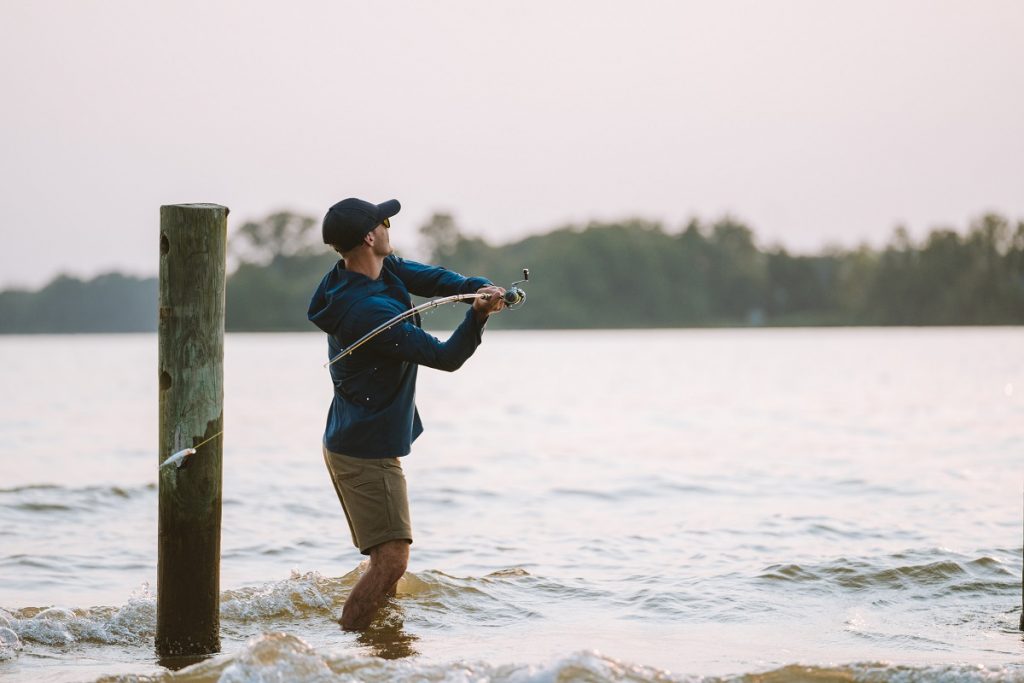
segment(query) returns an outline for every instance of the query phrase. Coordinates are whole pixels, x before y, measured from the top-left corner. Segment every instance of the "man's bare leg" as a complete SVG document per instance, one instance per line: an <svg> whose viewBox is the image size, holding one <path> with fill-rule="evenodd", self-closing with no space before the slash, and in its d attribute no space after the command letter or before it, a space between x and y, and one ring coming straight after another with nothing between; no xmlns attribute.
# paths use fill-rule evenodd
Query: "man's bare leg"
<svg viewBox="0 0 1024 683"><path fill-rule="evenodd" d="M392 540L371 548L369 568L352 589L344 605L340 624L344 630L363 630L369 625L388 595L393 595L398 581L403 575L407 567L409 556L409 542L404 540Z"/></svg>

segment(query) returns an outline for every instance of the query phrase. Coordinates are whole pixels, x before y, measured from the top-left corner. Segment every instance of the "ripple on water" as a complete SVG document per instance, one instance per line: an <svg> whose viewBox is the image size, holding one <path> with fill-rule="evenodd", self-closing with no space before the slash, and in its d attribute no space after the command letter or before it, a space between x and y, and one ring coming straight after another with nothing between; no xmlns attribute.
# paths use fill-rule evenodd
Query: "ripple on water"
<svg viewBox="0 0 1024 683"><path fill-rule="evenodd" d="M875 590L890 591L914 591L932 597L969 593L993 594L1019 590L1020 578L1008 569L998 558L987 555L972 559L946 551L935 550L912 554L901 553L868 560L840 558L817 565L777 564L766 568L755 578L759 582L782 583L807 588L813 591L830 590L857 591Z"/></svg>
<svg viewBox="0 0 1024 683"><path fill-rule="evenodd" d="M409 613L409 621L424 620L434 625L437 614L443 614L445 625L499 626L539 616L529 604L541 605L553 594L570 601L586 593L578 587L531 575L522 568L506 568L481 577L453 577L439 571L409 572L399 581L397 591ZM328 620L338 617L345 599L366 568L366 562L342 577L327 577L317 572L294 573L283 580L223 591L220 600L221 625L226 635L247 637L253 632L305 619ZM0 612L0 628L10 629L19 642L58 647L81 643L142 645L149 642L155 633L156 599L145 584L126 604L119 607L29 607Z"/></svg>
<svg viewBox="0 0 1024 683"><path fill-rule="evenodd" d="M69 512L82 513L109 512L110 508L119 506L128 500L151 498L155 496L157 488L154 482L133 487L105 486L68 487L48 484L29 485L0 489L0 507L9 510L33 514L34 516L52 514L56 516Z"/></svg>

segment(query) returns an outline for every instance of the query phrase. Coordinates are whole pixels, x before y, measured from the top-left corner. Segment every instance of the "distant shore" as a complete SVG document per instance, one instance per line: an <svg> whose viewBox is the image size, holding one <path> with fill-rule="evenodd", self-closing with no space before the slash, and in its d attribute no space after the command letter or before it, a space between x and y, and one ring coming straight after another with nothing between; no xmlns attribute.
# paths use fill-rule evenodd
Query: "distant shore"
<svg viewBox="0 0 1024 683"><path fill-rule="evenodd" d="M529 302L520 309L495 317L491 329L654 329L760 327L991 326L1024 324L1024 225L995 214L980 215L963 233L942 227L916 243L899 227L885 248L828 249L813 255L793 255L781 246L760 247L751 228L728 216L706 225L694 219L679 231L669 232L661 224L638 219L565 227L501 246L462 233L449 214L437 214L419 229L428 249L427 261L469 275L483 275L502 285L518 278L522 267L530 267ZM316 241L315 221L308 217L274 213L263 221L286 228L272 231L258 222L245 224L232 238L230 249L236 268L227 279L226 326L228 332L291 332L312 330L306 314L310 293L339 256ZM62 274L37 291L9 290L0 292L0 334L154 332L157 328L157 280L114 272L86 280ZM454 329L463 310L455 306L440 309L423 318L427 329Z"/></svg>

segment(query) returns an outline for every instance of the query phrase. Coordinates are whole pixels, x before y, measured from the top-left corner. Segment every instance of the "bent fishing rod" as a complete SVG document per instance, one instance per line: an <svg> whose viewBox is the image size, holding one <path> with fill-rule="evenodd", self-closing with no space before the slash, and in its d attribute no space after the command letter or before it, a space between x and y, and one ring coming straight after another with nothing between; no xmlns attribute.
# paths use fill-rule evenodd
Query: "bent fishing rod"
<svg viewBox="0 0 1024 683"><path fill-rule="evenodd" d="M399 323L421 312L429 311L446 304L479 298L489 299L491 295L486 293L472 293L468 294L460 294L432 300L408 310L375 328L333 357L324 367L329 366L357 349L379 334ZM159 469L172 466L176 469L182 469L187 466L191 457L195 455L200 447L223 434L223 429L192 447L177 451L161 463ZM525 302L526 294L518 285L529 281L529 269L523 268L523 279L510 284L502 298L507 308L512 309L517 308Z"/></svg>
<svg viewBox="0 0 1024 683"><path fill-rule="evenodd" d="M328 367L353 352L379 334L419 313L429 311L446 304L482 298L486 300L492 295L486 293L471 293L467 294L459 294L432 300L403 312L375 328L342 350L328 361L323 367ZM512 283L506 290L503 299L507 308L512 309L519 307L525 302L526 294L518 285L529 281L529 269L523 268L523 279Z"/></svg>

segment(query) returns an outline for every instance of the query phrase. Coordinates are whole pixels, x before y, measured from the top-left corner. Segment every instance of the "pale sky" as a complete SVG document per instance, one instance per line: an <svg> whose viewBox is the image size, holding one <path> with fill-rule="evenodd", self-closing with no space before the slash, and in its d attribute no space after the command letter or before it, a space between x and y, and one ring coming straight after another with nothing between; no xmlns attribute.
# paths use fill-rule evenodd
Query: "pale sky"
<svg viewBox="0 0 1024 683"><path fill-rule="evenodd" d="M416 229L434 210L451 210L465 230L499 243L569 223L640 216L677 228L693 215L709 221L727 212L748 222L764 244L778 241L799 252L832 244L883 243L898 222L920 236L939 224L963 229L969 219L991 209L1024 220L1024 2L869 1L511 2L164 1L0 0L0 144L0 286L40 286L60 271L86 277L110 269L149 275L157 271L159 205L210 201L230 207L229 228L281 208L321 216L329 205L347 196L403 202L392 237L399 249L417 242Z"/></svg>

